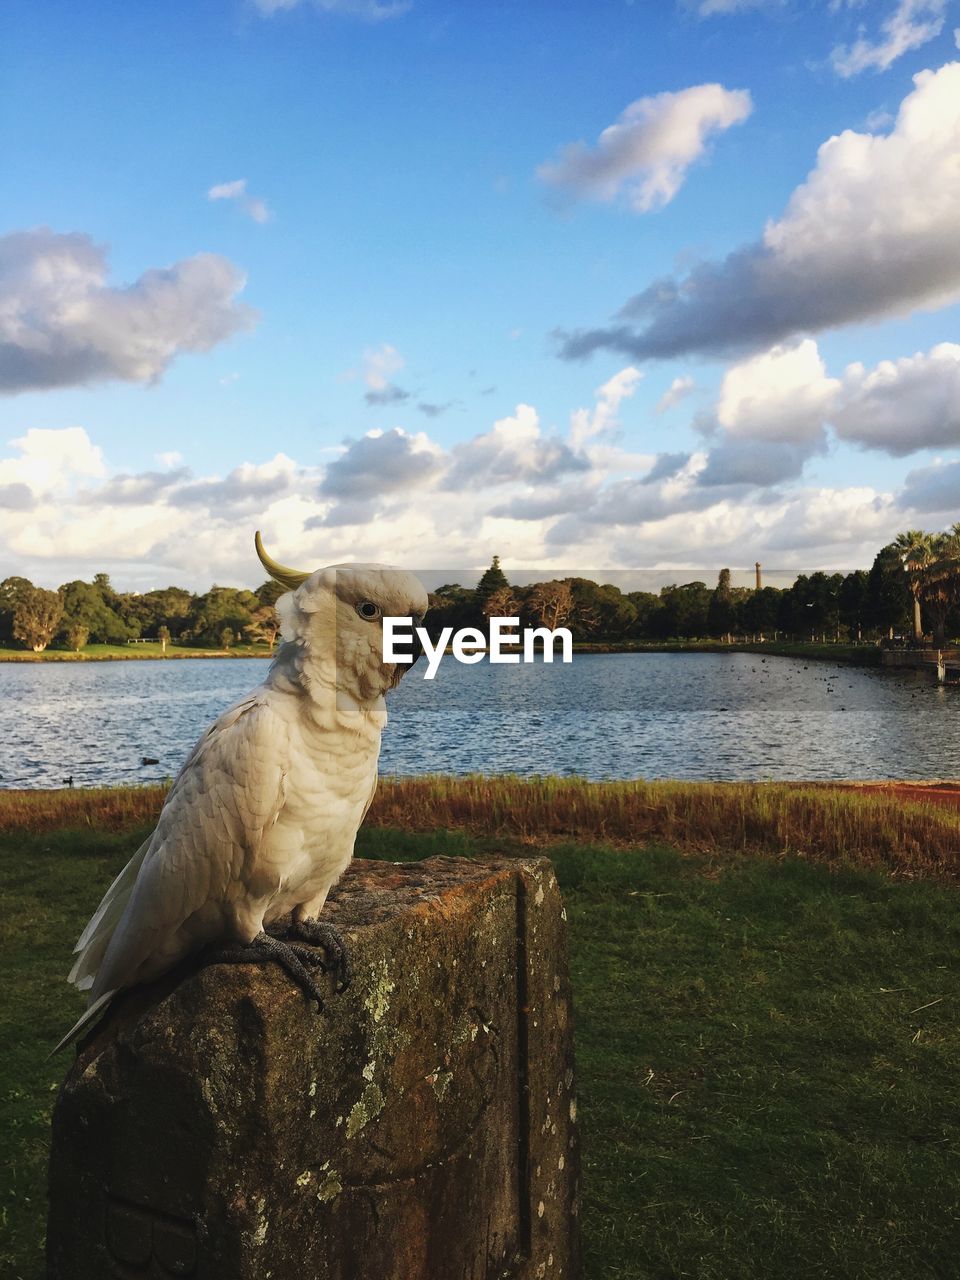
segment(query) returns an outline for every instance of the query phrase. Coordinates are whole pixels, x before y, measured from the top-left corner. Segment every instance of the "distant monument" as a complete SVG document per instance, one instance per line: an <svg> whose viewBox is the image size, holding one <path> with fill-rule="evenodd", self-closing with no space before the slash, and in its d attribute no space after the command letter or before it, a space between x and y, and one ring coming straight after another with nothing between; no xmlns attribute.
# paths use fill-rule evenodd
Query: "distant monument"
<svg viewBox="0 0 960 1280"><path fill-rule="evenodd" d="M755 563L756 581L756 591L760 591L762 587L761 564L759 561Z"/></svg>

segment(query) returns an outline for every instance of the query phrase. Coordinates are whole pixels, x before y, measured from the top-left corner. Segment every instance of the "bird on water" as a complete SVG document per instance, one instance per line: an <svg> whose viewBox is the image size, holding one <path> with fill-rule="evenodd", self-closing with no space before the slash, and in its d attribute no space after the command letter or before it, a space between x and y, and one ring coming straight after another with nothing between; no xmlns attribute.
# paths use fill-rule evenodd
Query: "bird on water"
<svg viewBox="0 0 960 1280"><path fill-rule="evenodd" d="M265 552L259 531L254 539L258 556L273 579L288 590L276 601L283 641L263 683L224 712L200 737L168 794L155 829L112 884L77 942L69 981L88 994L88 1009L53 1052L80 1036L122 990L160 977L189 954L205 950L208 962L277 962L323 1008L316 969L333 968L340 991L349 980L349 961L340 932L318 919L330 890L352 859L356 834L374 796L382 731L387 721L385 694L395 686L410 664L383 662L382 618L393 616L421 621L429 603L421 582L410 572L375 564L336 565L309 573L283 567ZM288 917L293 939L278 937L264 928Z"/></svg>

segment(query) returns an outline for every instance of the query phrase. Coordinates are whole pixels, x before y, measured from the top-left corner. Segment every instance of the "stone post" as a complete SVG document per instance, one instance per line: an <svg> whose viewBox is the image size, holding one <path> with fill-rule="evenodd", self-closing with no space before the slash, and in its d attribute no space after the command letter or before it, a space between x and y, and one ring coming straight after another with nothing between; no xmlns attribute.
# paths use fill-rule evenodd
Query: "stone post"
<svg viewBox="0 0 960 1280"><path fill-rule="evenodd" d="M571 1011L563 907L548 860L432 858L416 864L355 861L330 899L325 917L338 924L352 946L355 981L320 1014L276 966L218 965L182 971L125 996L82 1046L61 1090L54 1112L48 1236L48 1280L129 1280L194 1277L198 1280L575 1280L579 1276L578 1173Z"/></svg>

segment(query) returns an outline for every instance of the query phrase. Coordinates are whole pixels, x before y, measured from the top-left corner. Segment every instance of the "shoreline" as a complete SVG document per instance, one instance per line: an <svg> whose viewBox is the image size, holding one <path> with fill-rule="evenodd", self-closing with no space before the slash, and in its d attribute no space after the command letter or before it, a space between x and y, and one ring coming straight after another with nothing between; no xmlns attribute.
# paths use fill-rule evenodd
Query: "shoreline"
<svg viewBox="0 0 960 1280"><path fill-rule="evenodd" d="M574 642L573 654L709 653L713 654L740 653L834 662L867 667L880 666L882 649L875 644L826 644L802 642L731 642L690 640L655 642L638 641ZM170 649L165 653L154 650L136 652L136 646L105 646L91 646L92 651L46 650L39 652L0 649L0 663L143 661L226 658L233 659L269 659L274 656L271 651L245 648L230 650L198 649L182 650Z"/></svg>

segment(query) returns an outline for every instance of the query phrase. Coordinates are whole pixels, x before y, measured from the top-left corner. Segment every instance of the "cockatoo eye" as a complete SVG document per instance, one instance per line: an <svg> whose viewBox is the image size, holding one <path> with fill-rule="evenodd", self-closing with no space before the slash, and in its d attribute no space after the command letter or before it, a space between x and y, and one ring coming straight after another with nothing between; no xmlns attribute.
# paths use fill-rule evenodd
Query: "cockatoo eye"
<svg viewBox="0 0 960 1280"><path fill-rule="evenodd" d="M373 601L367 600L363 600L356 604L356 610L361 617L366 620L375 620L380 614L380 608Z"/></svg>

